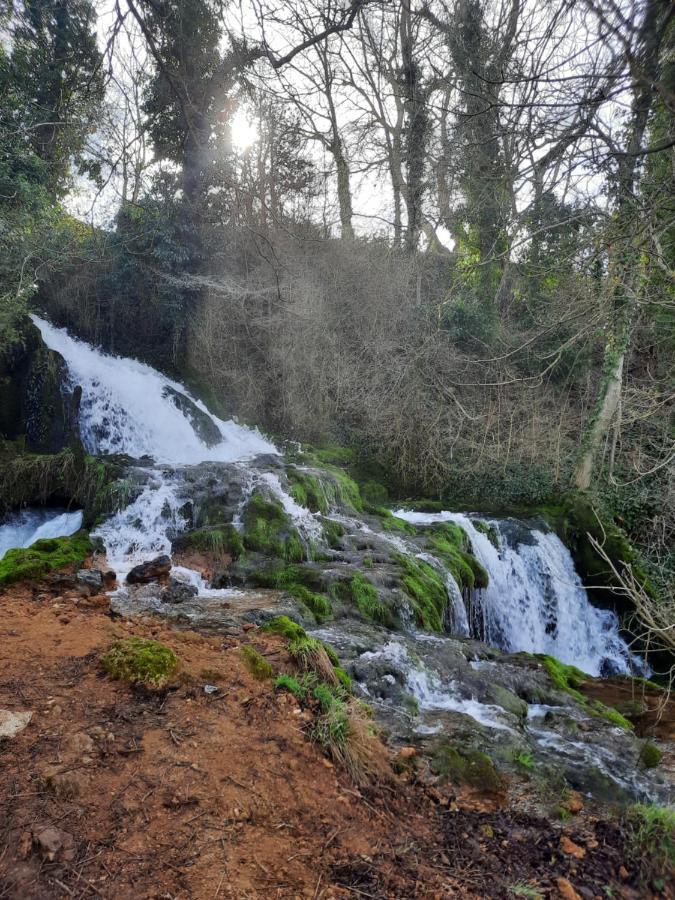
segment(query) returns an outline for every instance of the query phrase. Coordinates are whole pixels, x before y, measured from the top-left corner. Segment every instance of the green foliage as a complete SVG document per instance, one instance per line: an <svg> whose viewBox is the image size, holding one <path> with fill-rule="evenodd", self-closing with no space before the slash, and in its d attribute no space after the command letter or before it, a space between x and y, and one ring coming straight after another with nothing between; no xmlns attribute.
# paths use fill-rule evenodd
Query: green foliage
<svg viewBox="0 0 675 900"><path fill-rule="evenodd" d="M115 642L108 652L103 655L100 661L103 668L111 678L134 684L140 684L159 689L168 683L178 668L178 659L171 649L156 641L132 637Z"/></svg>
<svg viewBox="0 0 675 900"><path fill-rule="evenodd" d="M515 896L531 898L529 900L543 900L543 894L537 889L530 885L522 883L517 883L509 887L509 892Z"/></svg>
<svg viewBox="0 0 675 900"><path fill-rule="evenodd" d="M535 766L535 762L533 756L527 752L515 752L513 755L513 760L516 765L527 771L531 771Z"/></svg>
<svg viewBox="0 0 675 900"><path fill-rule="evenodd" d="M30 548L9 550L0 561L0 584L9 584L23 580L40 578L52 571L69 566L80 567L92 549L92 544L86 532L81 531L71 537L51 538L36 541Z"/></svg>
<svg viewBox="0 0 675 900"><path fill-rule="evenodd" d="M267 621L263 627L264 631L285 637L289 641L304 637L307 637L305 630L298 624L290 619L286 616L277 616Z"/></svg>
<svg viewBox="0 0 675 900"><path fill-rule="evenodd" d="M442 778L458 784L467 784L488 791L499 791L503 786L503 779L497 771L489 757L480 751L460 748L453 746L446 740L442 740L435 747L431 758L430 765L433 772Z"/></svg>
<svg viewBox="0 0 675 900"><path fill-rule="evenodd" d="M324 583L321 570L306 566L292 565L274 567L253 572L248 576L248 580L257 586L280 589L289 592L312 612L317 622L323 622L332 615L332 607L329 599L323 592Z"/></svg>
<svg viewBox="0 0 675 900"><path fill-rule="evenodd" d="M360 488L361 495L364 501L371 506L382 508L389 502L389 491L384 485L372 479L369 479L361 483Z"/></svg>
<svg viewBox="0 0 675 900"><path fill-rule="evenodd" d="M279 690L285 690L294 695L301 703L305 701L309 690L306 676L299 678L282 672L275 680L275 687Z"/></svg>
<svg viewBox="0 0 675 900"><path fill-rule="evenodd" d="M359 612L365 619L383 624L389 624L391 617L385 605L381 602L377 590L367 577L358 571L352 578L334 583L331 587L331 592L335 598L357 608Z"/></svg>
<svg viewBox="0 0 675 900"><path fill-rule="evenodd" d="M421 627L439 632L443 630L443 619L448 600L444 581L440 574L427 563L403 554L398 554L394 557L402 571L401 584L411 600L417 624Z"/></svg>
<svg viewBox="0 0 675 900"><path fill-rule="evenodd" d="M625 812L622 821L628 863L637 869L642 883L651 882L655 888L659 889L657 882L664 886L672 882L675 877L675 809L648 805L634 805Z"/></svg>
<svg viewBox="0 0 675 900"><path fill-rule="evenodd" d="M260 653L256 648L251 645L243 645L240 649L244 664L251 675L257 680L265 680L273 677L274 671L271 665Z"/></svg>
<svg viewBox="0 0 675 900"><path fill-rule="evenodd" d="M489 523L478 520L474 520L473 524L476 529L487 536L490 541L495 548L495 549L500 550L500 545L499 534L495 526Z"/></svg>
<svg viewBox="0 0 675 900"><path fill-rule="evenodd" d="M291 584L288 588L289 592L297 599L301 601L313 614L318 624L331 617L332 612L332 607L329 599L324 594L320 594L312 591L302 585L296 584Z"/></svg>

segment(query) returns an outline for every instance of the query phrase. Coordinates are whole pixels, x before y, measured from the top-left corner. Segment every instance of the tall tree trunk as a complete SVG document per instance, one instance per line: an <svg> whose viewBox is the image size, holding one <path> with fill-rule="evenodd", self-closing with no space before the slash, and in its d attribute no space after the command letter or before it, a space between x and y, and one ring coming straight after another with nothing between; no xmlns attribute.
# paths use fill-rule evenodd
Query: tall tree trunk
<svg viewBox="0 0 675 900"><path fill-rule="evenodd" d="M353 214L350 175L349 166L343 150L340 138L336 135L332 145L332 152L336 163L338 200L341 226L341 238L349 240L354 239L354 231L352 222Z"/></svg>

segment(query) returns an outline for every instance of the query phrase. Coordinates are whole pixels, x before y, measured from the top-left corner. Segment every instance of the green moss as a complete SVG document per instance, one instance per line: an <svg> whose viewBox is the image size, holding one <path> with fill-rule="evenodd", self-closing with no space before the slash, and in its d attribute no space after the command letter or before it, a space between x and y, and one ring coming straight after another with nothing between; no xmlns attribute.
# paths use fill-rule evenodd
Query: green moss
<svg viewBox="0 0 675 900"><path fill-rule="evenodd" d="M342 545L342 538L345 533L345 529L340 523L329 519L325 519L322 525L324 538L329 546L334 549L340 549Z"/></svg>
<svg viewBox="0 0 675 900"><path fill-rule="evenodd" d="M503 780L495 768L493 763L487 755L477 750L466 750L455 747L443 740L436 746L429 764L433 772L442 778L458 784L466 784L489 791L500 790L503 786Z"/></svg>
<svg viewBox="0 0 675 900"><path fill-rule="evenodd" d="M514 752L513 757L514 763L519 767L527 771L531 771L535 766L535 762L533 757L530 753L524 752Z"/></svg>
<svg viewBox="0 0 675 900"><path fill-rule="evenodd" d="M286 473L290 483L290 492L297 503L309 509L313 512L319 512L325 515L329 510L329 502L321 481L316 475L302 471L295 467L289 467Z"/></svg>
<svg viewBox="0 0 675 900"><path fill-rule="evenodd" d="M348 674L338 665L334 665L335 673L339 681L342 686L347 692L351 694L353 690L352 680Z"/></svg>
<svg viewBox="0 0 675 900"><path fill-rule="evenodd" d="M645 768L655 768L660 764L662 757L662 751L651 742L646 742L643 747L640 756L640 761Z"/></svg>
<svg viewBox="0 0 675 900"><path fill-rule="evenodd" d="M312 454L315 460L322 464L341 466L349 466L354 460L354 449L338 445L325 445L313 450Z"/></svg>
<svg viewBox="0 0 675 900"><path fill-rule="evenodd" d="M332 614L332 607L330 601L327 596L312 591L302 585L297 584L293 584L288 587L289 592L313 613L318 624L328 619Z"/></svg>
<svg viewBox="0 0 675 900"><path fill-rule="evenodd" d="M40 540L27 549L10 549L0 562L0 584L8 584L27 579L36 579L42 577L51 571L70 566L79 567L93 548L87 532L81 531L73 536Z"/></svg>
<svg viewBox="0 0 675 900"><path fill-rule="evenodd" d="M434 554L444 561L451 572L455 580L460 587L469 590L488 587L489 579L488 573L471 552L471 546L468 537L460 525L450 522L435 524L430 530L429 545Z"/></svg>
<svg viewBox="0 0 675 900"><path fill-rule="evenodd" d="M274 671L271 665L259 652L256 648L251 645L243 645L240 649L241 656L248 671L256 680L265 680L274 676Z"/></svg>
<svg viewBox="0 0 675 900"><path fill-rule="evenodd" d="M586 697L579 689L590 677L574 666L564 664L555 658L547 655L537 654L549 676L557 688L567 693L571 696L590 713L626 730L633 730L634 725L617 710L602 703L598 700L592 700Z"/></svg>
<svg viewBox="0 0 675 900"><path fill-rule="evenodd" d="M360 613L365 619L383 624L387 624L391 620L386 606L381 602L376 588L364 574L358 572L349 579L337 582L330 587L333 596L343 602L356 607Z"/></svg>
<svg viewBox="0 0 675 900"><path fill-rule="evenodd" d="M133 637L116 642L101 658L101 665L111 678L135 684L141 684L157 688L165 686L178 669L178 659L170 648L156 641Z"/></svg>
<svg viewBox="0 0 675 900"><path fill-rule="evenodd" d="M494 525L478 520L474 520L473 524L476 529L487 537L495 548L495 549L500 550L500 543L499 534Z"/></svg>
<svg viewBox="0 0 675 900"><path fill-rule="evenodd" d="M218 557L228 555L233 559L239 558L244 552L244 543L241 535L233 525L229 525L221 527L206 527L180 535L173 541L173 549L186 550L195 550L213 554Z"/></svg>
<svg viewBox="0 0 675 900"><path fill-rule="evenodd" d="M279 501L267 498L255 491L247 504L242 515L243 529L243 541L245 548L272 556L280 557L292 562L299 562L306 558L306 551L298 533Z"/></svg>
<svg viewBox="0 0 675 900"><path fill-rule="evenodd" d="M397 554L395 558L402 571L401 584L411 600L417 624L421 627L435 631L443 631L443 619L448 600L444 580L438 572L425 562L402 554Z"/></svg>
<svg viewBox="0 0 675 900"><path fill-rule="evenodd" d="M296 564L286 565L277 564L264 569L255 570L248 575L248 580L256 586L279 589L287 589L294 585L299 584L315 591L322 591L324 587L324 576L320 569L307 565L300 565Z"/></svg>
<svg viewBox="0 0 675 900"><path fill-rule="evenodd" d="M305 630L298 624L286 616L277 616L267 621L263 627L264 631L285 637L288 641L301 637L307 637Z"/></svg>

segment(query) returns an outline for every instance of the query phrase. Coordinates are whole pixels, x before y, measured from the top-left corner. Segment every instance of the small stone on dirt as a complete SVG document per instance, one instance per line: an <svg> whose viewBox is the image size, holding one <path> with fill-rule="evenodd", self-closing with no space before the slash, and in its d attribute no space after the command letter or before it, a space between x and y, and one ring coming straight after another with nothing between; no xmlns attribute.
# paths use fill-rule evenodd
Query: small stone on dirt
<svg viewBox="0 0 675 900"><path fill-rule="evenodd" d="M88 588L91 594L99 593L103 587L104 580L103 575L98 569L81 569L76 574L76 579L78 584Z"/></svg>
<svg viewBox="0 0 675 900"><path fill-rule="evenodd" d="M31 720L33 715L32 711L15 712L5 709L0 709L0 739L7 738L12 738L25 729Z"/></svg>
<svg viewBox="0 0 675 900"><path fill-rule="evenodd" d="M49 861L53 861L58 857L67 861L74 859L75 855L75 850L74 841L71 834L52 826L40 827L33 832L33 839L44 858Z"/></svg>

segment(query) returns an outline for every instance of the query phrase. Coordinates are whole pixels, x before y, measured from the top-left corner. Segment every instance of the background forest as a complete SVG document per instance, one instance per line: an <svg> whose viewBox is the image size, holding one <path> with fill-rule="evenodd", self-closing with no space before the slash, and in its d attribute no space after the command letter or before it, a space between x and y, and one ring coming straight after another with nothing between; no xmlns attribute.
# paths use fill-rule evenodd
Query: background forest
<svg viewBox="0 0 675 900"><path fill-rule="evenodd" d="M571 488L590 491L594 504L626 530L664 586L673 572L673 400L675 236L673 111L675 106L675 15L669 0L459 0L321 1L251 0L238 6L213 0L23 0L0 2L0 354L6 363L23 343L25 312L31 306L113 352L139 357L187 381L215 410L261 427L279 438L353 447L362 470L386 482L392 494L440 497L454 508L509 509L549 503Z"/></svg>

